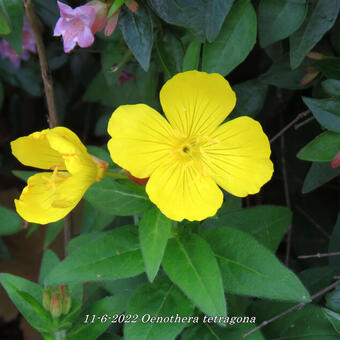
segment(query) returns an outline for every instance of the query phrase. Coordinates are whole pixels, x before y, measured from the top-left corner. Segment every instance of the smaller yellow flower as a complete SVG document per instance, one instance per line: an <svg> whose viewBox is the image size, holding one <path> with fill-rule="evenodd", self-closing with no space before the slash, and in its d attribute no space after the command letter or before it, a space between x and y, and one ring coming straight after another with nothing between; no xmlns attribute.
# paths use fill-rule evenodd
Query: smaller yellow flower
<svg viewBox="0 0 340 340"><path fill-rule="evenodd" d="M30 134L29 136L21 137L10 143L13 155L24 165L53 171L47 172L41 172L34 175L28 179L28 184L23 190L19 200L15 200L15 204L18 214L28 222L43 224L47 224L61 219L67 215L78 203L87 190L94 182L99 181L103 178L107 165L107 163L89 154L86 148L75 134L70 130L64 127L57 127L52 129L48 129Z"/></svg>

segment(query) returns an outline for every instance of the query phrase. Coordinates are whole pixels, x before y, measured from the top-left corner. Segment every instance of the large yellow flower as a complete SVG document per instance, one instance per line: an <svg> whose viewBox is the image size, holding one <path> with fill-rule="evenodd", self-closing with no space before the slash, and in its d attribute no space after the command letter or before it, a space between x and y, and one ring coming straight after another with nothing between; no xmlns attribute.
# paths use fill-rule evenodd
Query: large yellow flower
<svg viewBox="0 0 340 340"><path fill-rule="evenodd" d="M93 156L89 155L86 148L72 131L62 126L33 133L28 136L22 137L17 139L11 143L12 153L23 165L44 169L53 170L53 172L41 172L34 175L28 179L28 184L23 190L19 200L15 200L16 209L19 215L29 222L43 224L54 222L64 217L76 206L91 184L102 179L106 170L107 164Z"/></svg>
<svg viewBox="0 0 340 340"><path fill-rule="evenodd" d="M167 120L151 107L143 104L120 106L113 114L109 122L108 131L111 136L108 146L113 161L136 177L141 178L151 177L146 186L146 191L151 201L169 218L176 220L201 220L214 215L223 202L223 194L218 185L233 195L242 197L259 192L262 185L271 179L273 171L273 165L269 158L271 153L269 141L258 122L248 117L241 117L220 125L235 106L236 97L229 84L221 75L194 71L179 73L167 82L160 91L160 100Z"/></svg>

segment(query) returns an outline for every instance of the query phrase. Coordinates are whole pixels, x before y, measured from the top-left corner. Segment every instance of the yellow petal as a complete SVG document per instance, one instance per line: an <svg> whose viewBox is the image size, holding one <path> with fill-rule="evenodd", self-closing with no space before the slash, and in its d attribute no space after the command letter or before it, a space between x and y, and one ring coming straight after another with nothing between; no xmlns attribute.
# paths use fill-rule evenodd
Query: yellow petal
<svg viewBox="0 0 340 340"><path fill-rule="evenodd" d="M54 149L50 146L46 136L49 130L48 129L39 132L35 132L27 136L18 138L11 143L12 152L15 157L24 165L42 169L50 169L58 166L60 170L65 170L64 160L60 154Z"/></svg>
<svg viewBox="0 0 340 340"><path fill-rule="evenodd" d="M48 224L59 220L66 216L74 207L75 205L70 204L63 208L57 208L53 207L53 203L56 197L56 191L53 187L49 185L45 178L51 179L53 173L40 173L33 176L28 179L28 185L24 188L19 200L15 200L15 204L17 212L22 218L31 223Z"/></svg>
<svg viewBox="0 0 340 340"><path fill-rule="evenodd" d="M260 124L251 118L247 117L240 117L220 126L211 136L210 142L203 147L203 161L208 170L209 175L216 180L217 184L233 195L243 197L252 194L258 193L261 187L272 178L273 169L273 165L270 159L271 150L269 142L267 137L264 133Z"/></svg>
<svg viewBox="0 0 340 340"><path fill-rule="evenodd" d="M217 209L222 205L223 199L223 194L214 181L208 177L203 177L193 164L190 165L182 163L174 163L170 166L164 166L157 169L151 176L146 186L146 190L151 201L170 219L180 221L184 219L191 221L197 220L199 221L216 214Z"/></svg>
<svg viewBox="0 0 340 340"><path fill-rule="evenodd" d="M208 74L204 72L192 71L187 72L180 73L171 78L162 88L160 94L160 101L165 114L172 127L187 136L192 135L209 135L221 123L234 108L236 101L236 97L229 84L220 74Z"/></svg>
<svg viewBox="0 0 340 340"><path fill-rule="evenodd" d="M82 171L86 168L97 167L93 161L90 156L87 152L86 148L75 134L70 130L66 128L62 127L58 127L47 131L46 137L48 141L51 148L58 152L61 156L65 162L66 168L70 173L74 174Z"/></svg>
<svg viewBox="0 0 340 340"><path fill-rule="evenodd" d="M171 151L173 136L173 132L168 122L156 111L147 105L141 104L135 105L124 105L115 110L110 119L108 126L108 132L111 136L108 146L112 160L121 167L127 170L134 176L138 178L144 178L149 177L154 170L161 165L168 162L171 157Z"/></svg>
<svg viewBox="0 0 340 340"><path fill-rule="evenodd" d="M87 189L93 182L93 177L92 179L82 174L79 176L72 176L65 172L59 173L54 177L53 172L47 173L40 173L33 176L28 179L28 185L24 188L19 200L15 200L16 209L19 215L27 221L33 223L46 224L54 222L59 220L66 216L78 203Z"/></svg>

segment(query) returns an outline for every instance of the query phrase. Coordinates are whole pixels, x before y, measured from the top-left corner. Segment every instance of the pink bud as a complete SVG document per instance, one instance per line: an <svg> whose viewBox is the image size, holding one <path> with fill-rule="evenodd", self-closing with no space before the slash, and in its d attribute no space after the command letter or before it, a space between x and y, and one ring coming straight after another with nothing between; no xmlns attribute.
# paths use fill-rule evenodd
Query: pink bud
<svg viewBox="0 0 340 340"><path fill-rule="evenodd" d="M336 168L340 166L340 150L339 150L333 159L331 163L332 168Z"/></svg>
<svg viewBox="0 0 340 340"><path fill-rule="evenodd" d="M131 11L135 13L137 11L138 7L138 3L136 1L132 0L126 0L125 3L125 4L129 9Z"/></svg>
<svg viewBox="0 0 340 340"><path fill-rule="evenodd" d="M101 30L105 27L107 20L108 9L108 5L99 0L93 0L88 3L85 5L94 9L95 13L95 20L91 28L93 34Z"/></svg>
<svg viewBox="0 0 340 340"><path fill-rule="evenodd" d="M106 36L110 36L114 31L116 27L118 22L118 18L120 9L118 9L111 17L107 19L107 21L104 33L105 33Z"/></svg>

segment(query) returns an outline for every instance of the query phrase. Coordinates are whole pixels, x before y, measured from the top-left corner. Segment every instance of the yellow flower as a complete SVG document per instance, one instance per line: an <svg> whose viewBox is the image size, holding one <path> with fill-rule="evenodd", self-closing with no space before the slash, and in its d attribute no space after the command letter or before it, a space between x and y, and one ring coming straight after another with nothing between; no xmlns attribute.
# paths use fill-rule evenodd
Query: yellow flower
<svg viewBox="0 0 340 340"><path fill-rule="evenodd" d="M151 201L169 218L175 220L201 220L214 215L223 202L223 194L218 185L233 195L242 197L259 192L261 186L271 179L273 171L273 165L269 158L271 153L269 141L258 122L248 117L240 117L220 125L235 106L236 97L229 84L221 75L194 71L179 73L167 82L160 91L160 100L167 120L156 111L148 106L143 104L120 106L111 116L107 130L111 136L108 146L113 161L136 177L141 178L151 177L146 186L146 191Z"/></svg>
<svg viewBox="0 0 340 340"><path fill-rule="evenodd" d="M58 127L51 129L47 129L39 132L35 132L27 136L19 138L11 142L12 154L24 165L44 169L53 170L53 172L41 172L34 175L28 179L28 184L23 190L19 200L15 200L15 204L18 214L28 222L43 224L54 222L63 218L77 205L86 191L94 182L99 181L103 178L107 165L108 164L88 154L86 148L75 134L70 130L64 127Z"/></svg>

